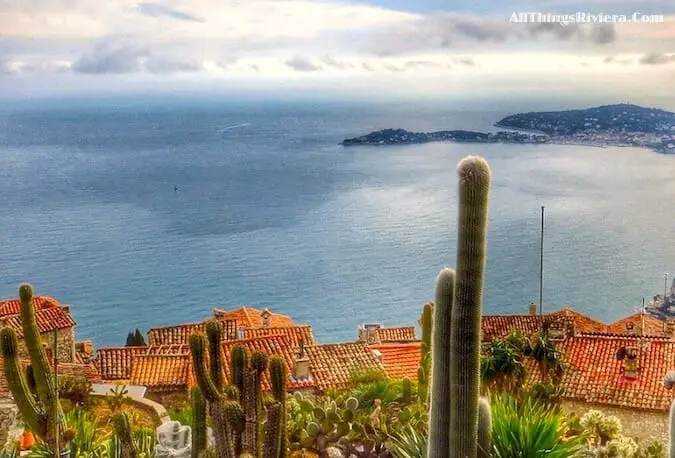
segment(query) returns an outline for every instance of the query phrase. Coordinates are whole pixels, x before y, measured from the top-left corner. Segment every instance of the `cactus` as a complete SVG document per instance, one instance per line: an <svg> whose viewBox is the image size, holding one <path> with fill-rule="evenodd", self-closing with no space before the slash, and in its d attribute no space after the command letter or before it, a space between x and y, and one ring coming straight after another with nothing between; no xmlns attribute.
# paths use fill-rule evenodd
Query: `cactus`
<svg viewBox="0 0 675 458"><path fill-rule="evenodd" d="M674 438L675 432L675 402L673 402L670 407L669 418L669 431L668 454L668 458L675 458L675 436Z"/></svg>
<svg viewBox="0 0 675 458"><path fill-rule="evenodd" d="M477 454L479 458L489 458L492 454L492 415L489 401L485 398L481 398L479 401L478 424L478 449Z"/></svg>
<svg viewBox="0 0 675 458"><path fill-rule="evenodd" d="M283 359L277 356L272 356L269 361L269 368L273 397L282 406L279 413L280 423L278 427L280 436L279 441L279 458L286 458L288 449L286 408L288 369Z"/></svg>
<svg viewBox="0 0 675 458"><path fill-rule="evenodd" d="M121 448L121 458L136 458L137 454L136 447L133 440L132 429L128 415L124 412L120 412L113 415L112 420L114 430L120 442Z"/></svg>
<svg viewBox="0 0 675 458"><path fill-rule="evenodd" d="M407 405L411 403L412 395L412 388L410 380L408 378L404 378L402 381L402 395L401 400L404 405Z"/></svg>
<svg viewBox="0 0 675 458"><path fill-rule="evenodd" d="M474 458L478 457L479 439L482 444L489 433L480 429L489 426L487 414L489 407L483 403L479 404L480 362L480 328L486 245L488 205L491 172L486 160L472 155L462 160L458 166L459 184L459 211L457 253L457 273L448 268L441 271L437 280L432 357L432 382L428 456L435 458L455 457L460 458ZM489 456L489 451L485 451L481 456Z"/></svg>
<svg viewBox="0 0 675 458"><path fill-rule="evenodd" d="M192 432L192 444L191 448L192 458L198 458L201 453L207 448L207 434L206 411L206 403L199 387L194 387L191 391L192 411L193 415Z"/></svg>
<svg viewBox="0 0 675 458"><path fill-rule="evenodd" d="M20 364L18 350L18 343L16 332L10 328L3 328L0 332L0 344L5 370L5 376L12 394L23 418L30 430L42 439L53 449L64 444L56 444L57 431L65 431L65 423L61 407L58 399L57 386L53 376L50 372L36 320L36 315L32 299L33 295L31 286L23 283L19 288L19 295L21 302L21 319L25 343L30 356L31 366L31 377L35 384L36 397L32 393L28 382Z"/></svg>
<svg viewBox="0 0 675 458"><path fill-rule="evenodd" d="M418 397L420 403L425 404L428 402L430 372L431 356L431 346L433 315L433 307L431 303L427 303L423 308L422 314L420 320L422 331L421 352L420 365L418 371Z"/></svg>
<svg viewBox="0 0 675 458"><path fill-rule="evenodd" d="M221 327L219 323L212 320L207 323L205 328L208 342L209 343L210 371L213 383L218 389L222 389L223 383L223 373L221 345Z"/></svg>
<svg viewBox="0 0 675 458"><path fill-rule="evenodd" d="M325 453L326 449L337 444L343 439L347 438L352 433L364 433L367 427L355 421L356 414L359 404L357 399L352 397L338 401L327 401L321 406L315 406L309 399L304 399L300 393L296 393L295 398L299 402L300 408L304 414L311 414L312 421L305 420L304 424L296 425L297 429L291 432L294 436L294 448L305 448L315 451L320 454Z"/></svg>
<svg viewBox="0 0 675 458"><path fill-rule="evenodd" d="M248 353L243 346L234 346L231 352L231 372L233 385L220 386L218 377L213 376L214 370L206 367L205 358L206 339L202 333L191 336L190 343L197 382L205 398L209 401L214 422L214 434L216 442L216 453L219 458L236 458L245 453L259 458L263 457L263 450L278 450L279 454L269 455L269 458L278 458L286 455L286 449L282 446L282 437L279 425L285 424L285 394L278 399L273 405L268 407L268 421L263 423L263 401L261 385L262 376L268 365L267 355L260 352L253 353L249 361ZM209 338L210 362L218 366L220 359L220 327L206 325Z"/></svg>

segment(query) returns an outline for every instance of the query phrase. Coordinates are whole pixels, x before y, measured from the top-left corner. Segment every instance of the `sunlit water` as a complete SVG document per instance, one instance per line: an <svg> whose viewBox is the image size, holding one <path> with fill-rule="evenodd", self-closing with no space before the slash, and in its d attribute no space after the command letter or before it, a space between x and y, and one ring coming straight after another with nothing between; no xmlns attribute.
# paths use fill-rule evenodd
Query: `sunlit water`
<svg viewBox="0 0 675 458"><path fill-rule="evenodd" d="M526 313L528 303L538 298L540 206L546 205L544 307L549 310L569 304L606 322L633 312L643 297L663 291L663 274L674 267L675 158L645 150L559 146L433 144L398 147L363 147L344 149L336 145L341 139L388 127L428 130L447 128L486 130L505 114L491 111L457 112L453 107L261 105L178 104L152 107L60 107L5 110L0 117L0 297L15 296L18 283L29 280L38 291L71 305L78 324L78 337L94 338L96 346L122 344L130 329L204 320L214 306L263 305L312 325L320 341L354 340L359 323L416 324L422 304L433 297L434 279L442 265L455 265L457 202L456 164L466 154L481 154L489 160L493 175L484 312L489 313Z"/></svg>

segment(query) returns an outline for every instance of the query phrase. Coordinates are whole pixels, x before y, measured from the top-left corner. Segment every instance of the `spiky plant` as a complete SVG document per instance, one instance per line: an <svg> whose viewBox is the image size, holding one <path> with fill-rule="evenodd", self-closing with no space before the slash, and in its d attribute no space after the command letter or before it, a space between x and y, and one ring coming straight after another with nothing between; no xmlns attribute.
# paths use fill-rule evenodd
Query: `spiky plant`
<svg viewBox="0 0 675 458"><path fill-rule="evenodd" d="M479 422L482 428L490 429L490 421L486 416L489 411L485 406L479 408L480 362L480 325L485 264L489 196L491 173L489 166L483 158L471 156L462 160L458 166L459 186L459 210L456 272L450 269L442 269L437 280L432 351L432 385L428 456L435 458L475 458L479 456L489 456L490 444L479 443L490 436L483 431L479 434Z"/></svg>
<svg viewBox="0 0 675 458"><path fill-rule="evenodd" d="M433 319L433 306L430 302L424 305L420 320L422 330L421 353L420 364L418 370L418 398L420 403L425 404L428 402L430 376L431 356L431 346Z"/></svg>
<svg viewBox="0 0 675 458"><path fill-rule="evenodd" d="M137 458L137 453L136 446L134 443L131 423L128 414L125 412L119 412L112 416L113 429L120 442L121 448L121 458Z"/></svg>
<svg viewBox="0 0 675 458"><path fill-rule="evenodd" d="M192 442L191 449L192 458L198 458L201 453L206 449L207 443L206 402L198 386L191 389L192 416L193 414L191 437Z"/></svg>
<svg viewBox="0 0 675 458"><path fill-rule="evenodd" d="M26 377L20 365L19 347L16 332L7 326L0 331L0 347L4 363L4 372L10 390L24 420L30 430L44 441L52 449L56 449L57 430L63 432L65 428L65 422L58 396L54 377L50 370L36 320L36 313L34 308L32 287L28 284L22 284L19 288L19 295L21 303L20 313L25 345L28 350L30 358L32 375L35 385L36 397L31 391ZM64 445L61 437L59 446Z"/></svg>
<svg viewBox="0 0 675 458"><path fill-rule="evenodd" d="M675 401L671 405L669 413L669 433L668 450L668 454L669 458L675 458Z"/></svg>

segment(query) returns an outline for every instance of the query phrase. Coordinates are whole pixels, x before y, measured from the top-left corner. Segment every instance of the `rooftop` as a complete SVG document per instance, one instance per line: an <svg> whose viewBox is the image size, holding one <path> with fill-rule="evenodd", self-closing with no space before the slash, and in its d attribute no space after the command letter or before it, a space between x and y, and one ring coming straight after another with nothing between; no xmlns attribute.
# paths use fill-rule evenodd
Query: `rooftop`
<svg viewBox="0 0 675 458"><path fill-rule="evenodd" d="M21 302L19 298L8 298L10 299L0 300L0 316L19 314L21 309ZM54 298L47 296L33 296L33 304L36 310L40 310L50 308L55 308L60 306L59 302Z"/></svg>
<svg viewBox="0 0 675 458"><path fill-rule="evenodd" d="M381 355L385 371L389 378L394 379L400 379L407 378L411 380L417 380L419 366L421 355L421 342L390 344L369 345L369 349L378 351Z"/></svg>
<svg viewBox="0 0 675 458"><path fill-rule="evenodd" d="M238 328L260 328L265 327L264 315L268 316L267 327L286 327L295 326L295 324L289 316L272 312L267 309L262 310L247 306L243 306L232 310L223 310L219 308L214 308L213 313L214 317L219 320L231 320L236 321Z"/></svg>
<svg viewBox="0 0 675 458"><path fill-rule="evenodd" d="M57 306L36 310L36 321L41 334L56 330L70 328L77 325L71 315L68 307ZM0 317L0 322L2 326L11 328L15 330L18 338L23 338L23 327L21 321L21 317L19 313Z"/></svg>

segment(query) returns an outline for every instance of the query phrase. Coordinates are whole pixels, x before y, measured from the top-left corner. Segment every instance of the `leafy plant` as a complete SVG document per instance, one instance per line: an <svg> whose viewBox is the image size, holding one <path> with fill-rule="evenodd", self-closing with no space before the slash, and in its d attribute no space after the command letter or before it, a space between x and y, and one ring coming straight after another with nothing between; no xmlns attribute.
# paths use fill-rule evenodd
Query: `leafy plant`
<svg viewBox="0 0 675 458"><path fill-rule="evenodd" d="M394 458L422 458L427 456L427 437L419 432L413 425L409 425L392 435L390 440L386 445L387 450L392 454Z"/></svg>
<svg viewBox="0 0 675 458"><path fill-rule="evenodd" d="M561 458L579 457L584 456L583 436L566 437L567 427L563 413L551 410L529 397L521 404L514 396L498 395L492 401L492 430L493 450L495 458L536 458L540 457Z"/></svg>
<svg viewBox="0 0 675 458"><path fill-rule="evenodd" d="M90 397L92 390L92 382L83 377L62 377L59 381L59 396L61 399L65 399L69 401L75 406L84 406L89 404Z"/></svg>
<svg viewBox="0 0 675 458"><path fill-rule="evenodd" d="M18 458L20 454L20 447L18 441L17 443L8 444L4 448L0 449L0 458Z"/></svg>
<svg viewBox="0 0 675 458"><path fill-rule="evenodd" d="M110 439L111 433L104 434L97 426L95 417L80 408L77 408L66 415L66 422L73 431L73 439L68 443L72 458L100 458L104 452L106 442Z"/></svg>
<svg viewBox="0 0 675 458"><path fill-rule="evenodd" d="M386 373L380 369L376 368L370 368L366 369L362 369L353 371L350 373L349 380L351 386L356 387L362 384L366 384L385 381L388 380Z"/></svg>
<svg viewBox="0 0 675 458"><path fill-rule="evenodd" d="M359 401L359 405L365 409L369 409L373 407L377 398L381 401L382 406L387 406L399 403L403 393L402 381L397 381L383 380L366 383L362 383L352 390L351 395Z"/></svg>

